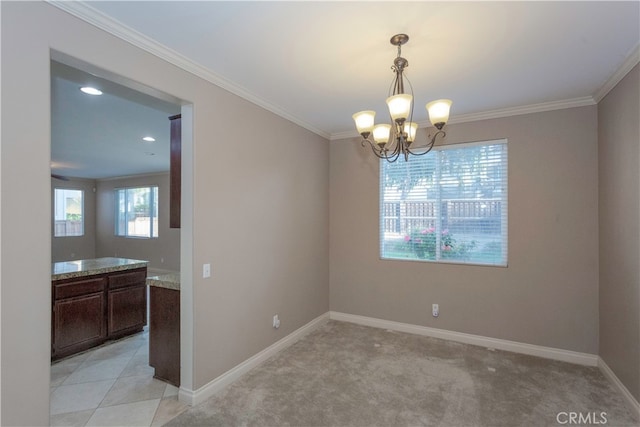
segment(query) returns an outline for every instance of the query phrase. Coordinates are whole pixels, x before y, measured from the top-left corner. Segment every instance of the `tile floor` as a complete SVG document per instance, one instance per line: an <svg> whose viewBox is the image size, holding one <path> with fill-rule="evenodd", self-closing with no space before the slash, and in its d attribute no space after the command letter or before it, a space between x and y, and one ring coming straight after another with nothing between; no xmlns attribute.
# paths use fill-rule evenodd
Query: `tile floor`
<svg viewBox="0 0 640 427"><path fill-rule="evenodd" d="M153 378L154 370L148 364L148 329L140 333L51 364L50 426L160 426L186 410L188 406L177 401L178 389L171 385Z"/></svg>

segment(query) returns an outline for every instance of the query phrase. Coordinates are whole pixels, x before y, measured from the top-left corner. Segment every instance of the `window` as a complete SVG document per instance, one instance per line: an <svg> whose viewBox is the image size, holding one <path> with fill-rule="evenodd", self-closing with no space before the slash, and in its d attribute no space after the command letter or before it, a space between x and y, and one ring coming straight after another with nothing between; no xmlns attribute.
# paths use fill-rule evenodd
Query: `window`
<svg viewBox="0 0 640 427"><path fill-rule="evenodd" d="M149 187L117 189L115 191L116 210L115 215L115 235L127 237L146 238L158 238L158 186Z"/></svg>
<svg viewBox="0 0 640 427"><path fill-rule="evenodd" d="M65 189L56 188L54 191L54 237L80 236L84 236L84 206L83 204L84 194L83 190Z"/></svg>
<svg viewBox="0 0 640 427"><path fill-rule="evenodd" d="M380 184L380 236L381 258L507 266L507 140L492 141L436 147L426 155L409 157L409 162L400 157L394 164L381 159Z"/></svg>

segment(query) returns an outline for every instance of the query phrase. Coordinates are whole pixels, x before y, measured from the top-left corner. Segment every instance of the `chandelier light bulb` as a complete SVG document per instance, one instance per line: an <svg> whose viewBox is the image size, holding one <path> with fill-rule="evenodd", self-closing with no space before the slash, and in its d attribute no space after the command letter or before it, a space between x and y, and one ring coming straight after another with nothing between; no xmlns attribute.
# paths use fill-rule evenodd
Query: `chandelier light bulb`
<svg viewBox="0 0 640 427"><path fill-rule="evenodd" d="M376 143L381 144L386 144L389 140L391 125L387 124L379 124L373 127L373 137Z"/></svg>
<svg viewBox="0 0 640 427"><path fill-rule="evenodd" d="M357 130L359 134L370 133L373 129L374 125L375 111L367 110L356 113L352 116L355 122Z"/></svg>
<svg viewBox="0 0 640 427"><path fill-rule="evenodd" d="M448 99L440 99L428 103L426 106L429 116L431 122L436 128L441 129L447 122L449 118L449 114L452 101Z"/></svg>
<svg viewBox="0 0 640 427"><path fill-rule="evenodd" d="M398 94L390 97L386 100L389 110L391 117L394 121L402 120L406 120L409 116L411 111L411 107L413 98L411 94Z"/></svg>
<svg viewBox="0 0 640 427"><path fill-rule="evenodd" d="M407 135L407 141L410 142L414 142L418 127L418 124L414 122L405 122L404 127L404 131Z"/></svg>

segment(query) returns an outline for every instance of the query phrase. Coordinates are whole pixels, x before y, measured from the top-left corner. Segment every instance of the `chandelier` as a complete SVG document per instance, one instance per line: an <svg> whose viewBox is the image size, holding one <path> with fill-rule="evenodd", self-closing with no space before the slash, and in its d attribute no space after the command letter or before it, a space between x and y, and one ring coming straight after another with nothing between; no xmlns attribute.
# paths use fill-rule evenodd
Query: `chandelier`
<svg viewBox="0 0 640 427"><path fill-rule="evenodd" d="M402 153L406 161L410 155L423 155L428 153L433 147L437 136L446 136L443 128L449 117L449 112L452 101L447 99L440 99L427 103L426 107L431 122L437 131L432 137L427 135L427 145L412 148L419 124L412 121L413 115L413 89L410 82L403 75L403 71L408 65L408 61L401 56L401 46L409 40L408 34L397 34L390 39L390 43L397 47L397 55L391 68L395 74L386 102L388 106L392 124L380 124L374 125L375 111L368 110L359 112L352 116L355 122L358 133L364 138L361 143L364 147L368 143L376 156L394 163ZM405 78L409 88L409 93L405 93ZM374 143L369 138L372 134Z"/></svg>

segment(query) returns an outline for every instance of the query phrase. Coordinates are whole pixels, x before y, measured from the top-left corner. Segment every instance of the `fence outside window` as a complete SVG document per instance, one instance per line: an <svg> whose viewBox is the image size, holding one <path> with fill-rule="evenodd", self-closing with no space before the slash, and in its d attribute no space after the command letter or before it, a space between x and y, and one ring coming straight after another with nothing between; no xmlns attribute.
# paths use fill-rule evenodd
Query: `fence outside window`
<svg viewBox="0 0 640 427"><path fill-rule="evenodd" d="M437 201L404 201L384 202L382 207L383 221L383 229L386 237L390 237L394 235L403 236L418 228L436 227L436 218L441 217L441 228L456 231L462 228L466 230L473 228L478 228L486 232L500 233L500 227L502 203L500 199L460 199L441 201L439 211Z"/></svg>

